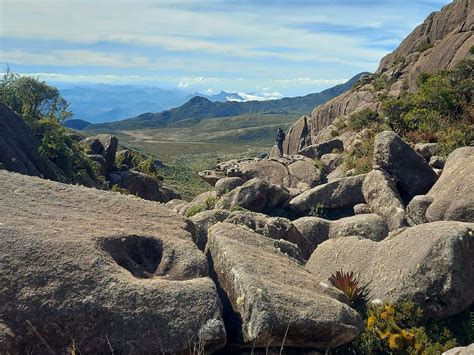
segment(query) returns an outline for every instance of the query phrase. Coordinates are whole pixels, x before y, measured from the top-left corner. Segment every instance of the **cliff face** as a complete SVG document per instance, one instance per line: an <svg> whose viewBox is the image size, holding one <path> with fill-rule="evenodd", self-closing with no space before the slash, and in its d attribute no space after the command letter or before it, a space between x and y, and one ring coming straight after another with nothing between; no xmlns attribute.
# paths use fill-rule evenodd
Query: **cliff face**
<svg viewBox="0 0 474 355"><path fill-rule="evenodd" d="M441 11L433 13L404 40L396 50L383 58L377 71L377 75L383 75L387 81L391 83L387 94L396 98L403 88L412 91L416 90L416 78L422 72L433 73L442 69L450 69L463 59L472 56L470 49L474 44L474 0L455 0L454 2L444 7ZM290 127L284 147L284 154L295 154L304 147L313 144L319 143L327 138L320 134L322 130L333 122L337 117L346 116L360 110L367 108L374 110L380 110L380 102L377 98L383 93L375 89L370 80L367 80L357 88L343 94L314 109L310 115L303 116Z"/></svg>

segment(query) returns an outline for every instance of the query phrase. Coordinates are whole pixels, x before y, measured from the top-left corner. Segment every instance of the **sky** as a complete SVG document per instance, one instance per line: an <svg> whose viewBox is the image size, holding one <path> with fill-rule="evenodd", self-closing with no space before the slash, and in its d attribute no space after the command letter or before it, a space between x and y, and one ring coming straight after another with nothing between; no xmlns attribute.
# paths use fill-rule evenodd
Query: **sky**
<svg viewBox="0 0 474 355"><path fill-rule="evenodd" d="M319 91L343 82L362 71L375 71L381 58L396 48L401 41L432 12L449 3L445 0L259 0L40 0L0 0L0 60L3 72L8 64L12 71L25 74L33 74L48 82L88 82L114 84L140 84L210 93L224 91L254 93L269 98L302 95Z"/></svg>

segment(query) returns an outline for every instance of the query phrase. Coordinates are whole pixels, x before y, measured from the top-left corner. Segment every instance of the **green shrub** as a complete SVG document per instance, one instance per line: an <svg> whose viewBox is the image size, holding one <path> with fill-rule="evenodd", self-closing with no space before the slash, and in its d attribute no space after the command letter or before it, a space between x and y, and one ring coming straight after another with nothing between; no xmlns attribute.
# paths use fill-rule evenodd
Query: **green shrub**
<svg viewBox="0 0 474 355"><path fill-rule="evenodd" d="M212 196L210 196L201 204L195 204L189 208L186 212L186 217L191 217L198 213L208 210L210 210L214 209L217 202L217 198Z"/></svg>
<svg viewBox="0 0 474 355"><path fill-rule="evenodd" d="M117 192L123 194L128 195L131 193L126 189L122 188L119 186L115 184L113 186L112 184L111 191L113 192Z"/></svg>
<svg viewBox="0 0 474 355"><path fill-rule="evenodd" d="M433 48L434 44L433 43L423 42L425 43L421 43L416 49L416 52L420 52L421 53L431 48Z"/></svg>
<svg viewBox="0 0 474 355"><path fill-rule="evenodd" d="M315 158L314 161L314 165L316 168L317 169L320 171L322 171L323 167L321 160L319 158Z"/></svg>
<svg viewBox="0 0 474 355"><path fill-rule="evenodd" d="M470 54L474 54L474 45L470 47L469 52Z"/></svg>
<svg viewBox="0 0 474 355"><path fill-rule="evenodd" d="M329 216L329 211L327 208L326 209L322 203L316 203L311 209L308 215L313 217L328 218Z"/></svg>
<svg viewBox="0 0 474 355"><path fill-rule="evenodd" d="M353 130L359 130L365 128L369 128L374 126L378 126L384 123L378 114L374 111L370 109L366 108L353 114L348 117L348 127Z"/></svg>
<svg viewBox="0 0 474 355"><path fill-rule="evenodd" d="M375 91L385 91L389 89L392 85L394 83L394 79L388 79L385 74L379 73L378 73L374 75L372 83L373 87L374 87Z"/></svg>
<svg viewBox="0 0 474 355"><path fill-rule="evenodd" d="M352 150L346 151L343 154L343 166L345 171L354 170L356 175L367 173L371 171L373 166L373 160L374 148L375 136L373 133L370 138L362 140L360 144L355 146Z"/></svg>
<svg viewBox="0 0 474 355"><path fill-rule="evenodd" d="M243 207L238 205L234 205L230 210L232 212L249 212L251 211Z"/></svg>

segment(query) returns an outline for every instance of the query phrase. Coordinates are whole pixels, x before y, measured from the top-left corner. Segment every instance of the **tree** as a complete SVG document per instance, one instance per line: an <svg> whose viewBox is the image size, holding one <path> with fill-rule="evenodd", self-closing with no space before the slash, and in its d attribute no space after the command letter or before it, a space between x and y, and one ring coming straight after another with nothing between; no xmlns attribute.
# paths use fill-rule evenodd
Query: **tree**
<svg viewBox="0 0 474 355"><path fill-rule="evenodd" d="M37 78L26 76L21 77L17 74L11 72L7 66L7 71L2 76L0 80L1 102L10 107L13 111L22 116L30 126L35 124L39 120L43 118L55 119L58 123L73 115L68 109L69 104L60 94L57 88L48 85Z"/></svg>

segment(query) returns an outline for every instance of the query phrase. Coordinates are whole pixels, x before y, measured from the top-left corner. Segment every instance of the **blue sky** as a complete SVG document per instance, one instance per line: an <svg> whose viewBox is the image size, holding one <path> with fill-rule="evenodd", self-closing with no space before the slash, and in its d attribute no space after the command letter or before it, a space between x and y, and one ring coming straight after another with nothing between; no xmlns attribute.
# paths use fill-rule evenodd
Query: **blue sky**
<svg viewBox="0 0 474 355"><path fill-rule="evenodd" d="M4 69L7 62L14 72L37 74L45 81L78 82L82 81L115 84L134 83L212 93L221 90L254 93L268 97L291 96L316 92L344 81L361 71L375 71L382 56L394 49L407 34L430 14L450 2L445 0L389 0L379 1L357 0L263 0L259 1L241 0L47 0L0 0L1 24L1 62Z"/></svg>

